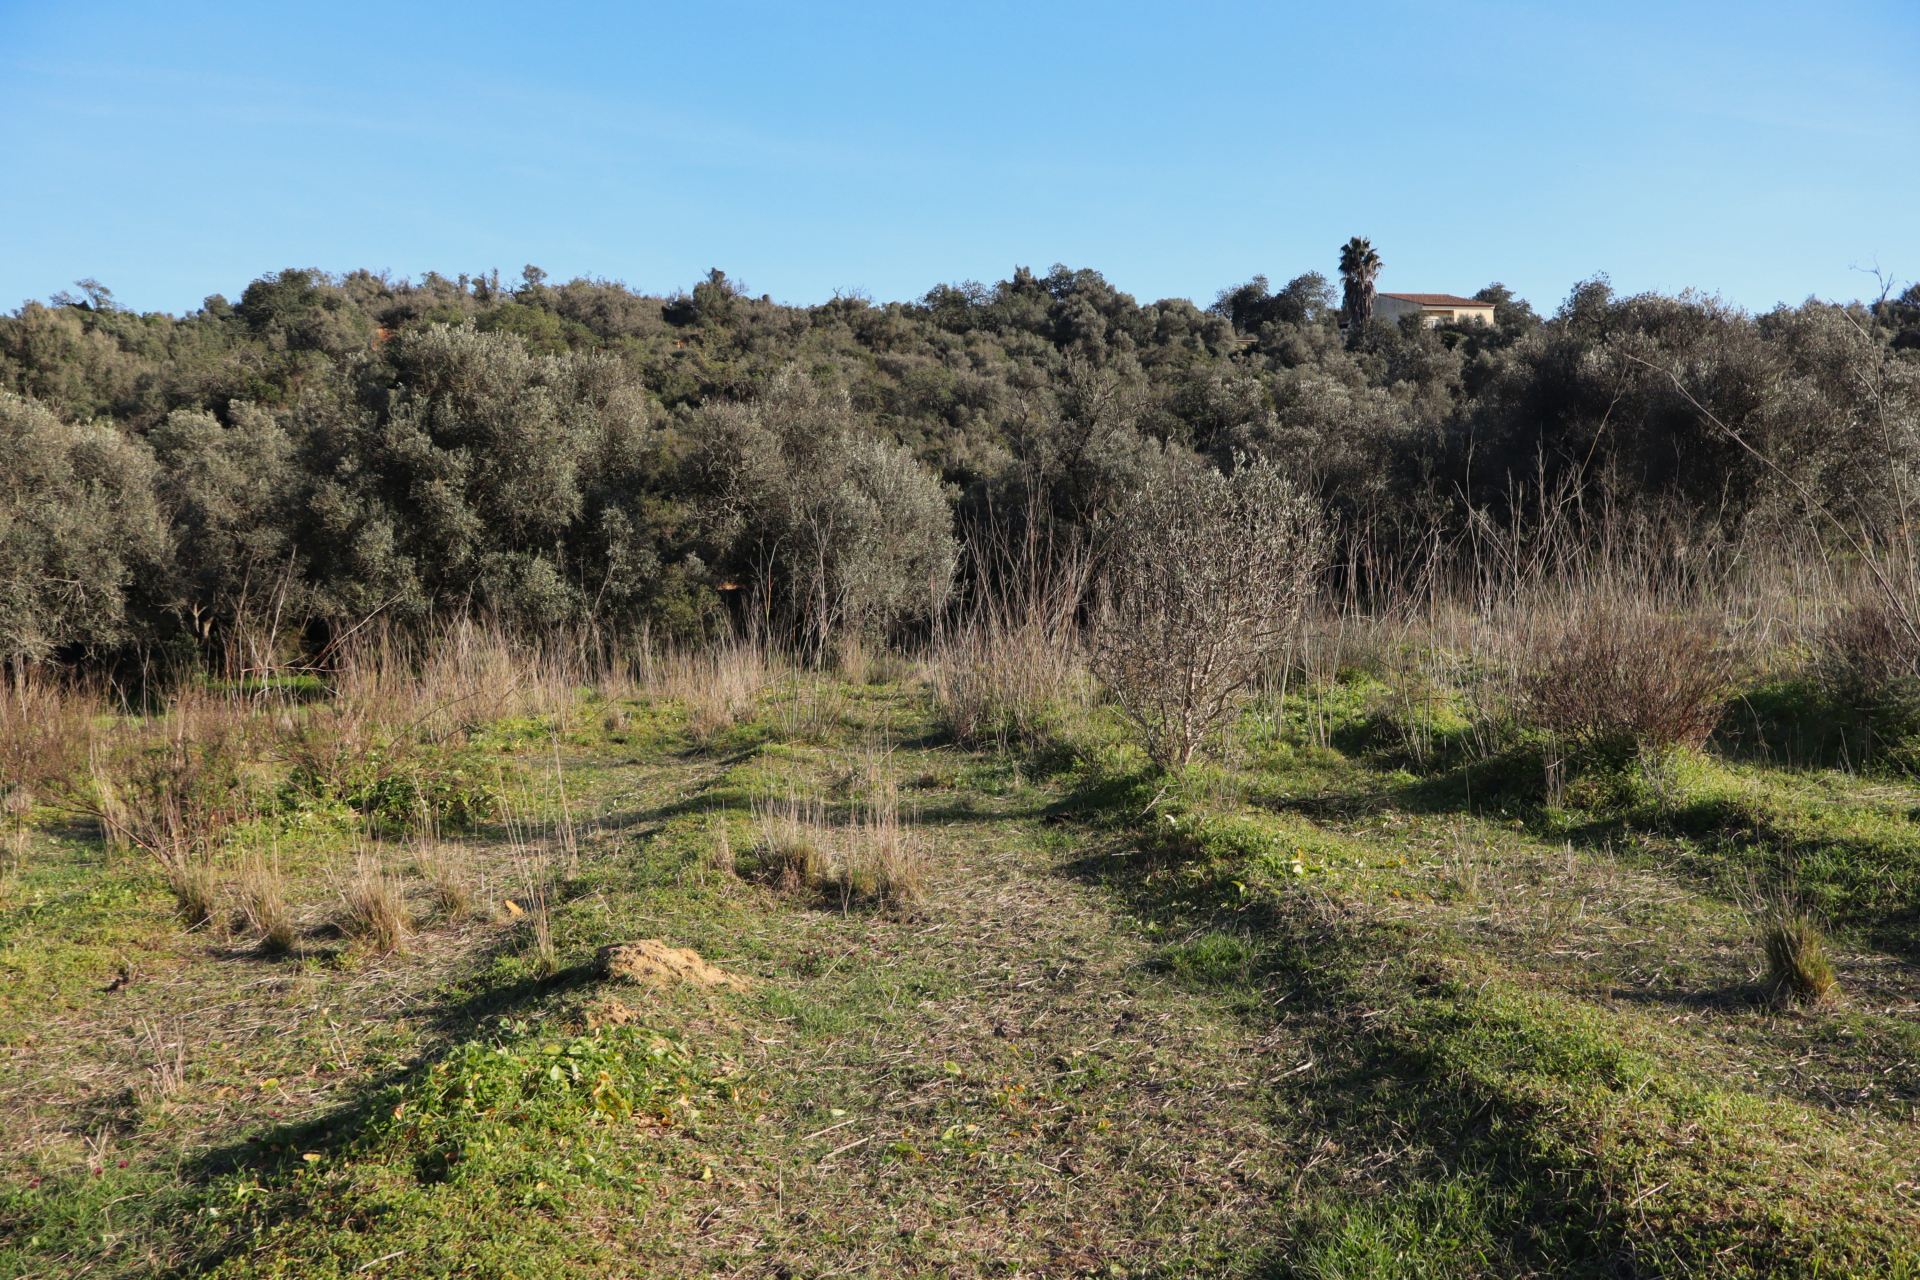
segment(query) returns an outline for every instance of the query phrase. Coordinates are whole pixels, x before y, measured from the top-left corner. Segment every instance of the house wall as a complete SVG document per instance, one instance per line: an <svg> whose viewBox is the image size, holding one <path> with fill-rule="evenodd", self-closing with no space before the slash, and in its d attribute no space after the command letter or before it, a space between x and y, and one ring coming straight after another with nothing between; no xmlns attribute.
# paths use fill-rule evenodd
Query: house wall
<svg viewBox="0 0 1920 1280"><path fill-rule="evenodd" d="M1375 316L1397 322L1402 315L1420 311L1419 305L1382 295L1375 298Z"/></svg>
<svg viewBox="0 0 1920 1280"><path fill-rule="evenodd" d="M1460 321L1493 324L1493 306L1423 307L1419 304L1379 294L1375 302L1375 316L1396 322L1405 314L1420 313L1429 328L1445 322Z"/></svg>

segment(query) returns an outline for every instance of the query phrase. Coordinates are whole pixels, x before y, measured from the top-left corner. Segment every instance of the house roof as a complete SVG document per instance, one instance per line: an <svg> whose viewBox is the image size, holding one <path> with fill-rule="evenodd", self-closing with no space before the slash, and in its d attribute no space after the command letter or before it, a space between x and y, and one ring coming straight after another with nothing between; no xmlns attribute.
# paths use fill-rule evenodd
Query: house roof
<svg viewBox="0 0 1920 1280"><path fill-rule="evenodd" d="M1491 308L1494 303L1446 294L1383 293L1378 296L1390 297L1403 301L1415 303L1424 307L1462 307Z"/></svg>

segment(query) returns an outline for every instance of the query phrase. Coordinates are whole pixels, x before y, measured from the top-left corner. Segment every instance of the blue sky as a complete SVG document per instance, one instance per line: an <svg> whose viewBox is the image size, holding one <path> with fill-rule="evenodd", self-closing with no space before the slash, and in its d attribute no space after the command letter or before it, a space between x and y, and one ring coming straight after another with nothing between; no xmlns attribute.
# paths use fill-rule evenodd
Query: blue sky
<svg viewBox="0 0 1920 1280"><path fill-rule="evenodd" d="M1004 278L1015 265L1093 267L1139 298L1211 297L1250 276L1333 270L1339 242L1366 233L1384 258L1383 290L1469 292L1498 278L1549 311L1576 281L1605 270L1622 290L1698 288L1747 307L1872 294L1875 262L1904 282L1920 277L1920 3L1490 3L1248 4L498 4L0 2L0 308L97 276L128 306L179 312L281 266L452 273L539 265L556 277L597 274L655 293L689 285L713 265L784 302L819 302L839 290L908 299L945 280Z"/></svg>

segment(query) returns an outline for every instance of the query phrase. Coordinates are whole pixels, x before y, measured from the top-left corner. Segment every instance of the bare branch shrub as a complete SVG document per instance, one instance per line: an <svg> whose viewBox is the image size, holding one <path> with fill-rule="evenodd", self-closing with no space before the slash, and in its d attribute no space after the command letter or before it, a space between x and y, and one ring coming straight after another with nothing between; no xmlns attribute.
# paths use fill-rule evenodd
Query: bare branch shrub
<svg viewBox="0 0 1920 1280"><path fill-rule="evenodd" d="M536 976L543 978L551 976L559 970L557 947L553 933L551 900L554 895L554 877L550 858L542 850L520 860L520 869L524 894L527 899L528 953Z"/></svg>
<svg viewBox="0 0 1920 1280"><path fill-rule="evenodd" d="M1817 638L1815 646L1815 669L1822 681L1841 702L1858 709L1879 709L1904 688L1911 694L1913 682L1920 678L1920 640L1895 610L1882 601L1869 598L1858 601L1834 618Z"/></svg>
<svg viewBox="0 0 1920 1280"><path fill-rule="evenodd" d="M1256 674L1279 652L1310 594L1322 557L1322 515L1271 463L1243 461L1230 477L1202 469L1166 467L1132 496L1115 522L1110 557L1102 585L1092 666L1142 740L1149 757L1162 768L1186 765L1209 732L1236 712Z"/></svg>
<svg viewBox="0 0 1920 1280"><path fill-rule="evenodd" d="M1556 631L1545 632L1546 653L1534 655L1532 670L1520 683L1526 716L1537 726L1583 749L1632 746L1643 752L1704 745L1718 723L1732 690L1735 657L1714 632L1695 618L1656 613L1645 607L1596 604Z"/></svg>

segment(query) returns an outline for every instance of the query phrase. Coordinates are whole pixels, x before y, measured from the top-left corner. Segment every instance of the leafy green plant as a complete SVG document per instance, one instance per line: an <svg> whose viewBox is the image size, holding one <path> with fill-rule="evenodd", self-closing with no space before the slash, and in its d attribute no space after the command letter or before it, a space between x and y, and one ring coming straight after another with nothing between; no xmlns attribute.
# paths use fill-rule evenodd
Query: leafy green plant
<svg viewBox="0 0 1920 1280"><path fill-rule="evenodd" d="M466 1043L394 1093L376 1113L380 1118L361 1141L365 1147L413 1149L430 1180L458 1181L470 1177L504 1178L524 1191L559 1189L612 1170L601 1165L581 1139L601 1128L640 1121L659 1129L695 1122L706 1108L732 1099L739 1082L699 1060L679 1041L641 1026L604 1027L584 1036L553 1037L516 1025L495 1041Z"/></svg>
<svg viewBox="0 0 1920 1280"><path fill-rule="evenodd" d="M336 760L324 766L313 760L297 760L286 784L293 792L324 800L337 800L369 818L383 831L410 831L424 822L450 830L466 829L499 816L503 801L494 780L499 761L483 764L482 758L433 748L397 745L371 748L357 757Z"/></svg>

